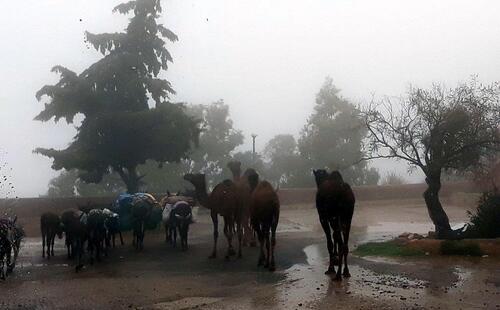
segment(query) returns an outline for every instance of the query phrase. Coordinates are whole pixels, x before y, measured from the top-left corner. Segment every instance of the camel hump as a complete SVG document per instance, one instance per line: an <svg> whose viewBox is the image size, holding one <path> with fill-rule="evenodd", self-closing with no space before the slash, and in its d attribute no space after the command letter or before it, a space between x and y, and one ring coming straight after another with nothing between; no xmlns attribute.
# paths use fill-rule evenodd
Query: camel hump
<svg viewBox="0 0 500 310"><path fill-rule="evenodd" d="M270 191L274 191L274 189L272 185L267 181L262 181L257 185L256 190L263 191L263 190Z"/></svg>
<svg viewBox="0 0 500 310"><path fill-rule="evenodd" d="M223 185L228 187L234 185L234 182L232 180L226 179L223 181L222 182Z"/></svg>

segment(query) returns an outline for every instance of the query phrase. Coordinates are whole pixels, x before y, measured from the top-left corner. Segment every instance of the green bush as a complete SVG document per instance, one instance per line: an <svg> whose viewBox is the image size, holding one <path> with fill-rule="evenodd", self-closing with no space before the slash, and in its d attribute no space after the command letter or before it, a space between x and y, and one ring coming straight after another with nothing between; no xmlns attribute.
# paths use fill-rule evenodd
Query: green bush
<svg viewBox="0 0 500 310"><path fill-rule="evenodd" d="M476 213L468 212L470 219L469 227L467 230L466 237L471 238L500 238L500 194L497 190L496 192L485 192L480 199Z"/></svg>
<svg viewBox="0 0 500 310"><path fill-rule="evenodd" d="M440 250L442 255L453 255L474 256L482 256L483 254L478 243L473 242L460 240L446 240L441 243Z"/></svg>

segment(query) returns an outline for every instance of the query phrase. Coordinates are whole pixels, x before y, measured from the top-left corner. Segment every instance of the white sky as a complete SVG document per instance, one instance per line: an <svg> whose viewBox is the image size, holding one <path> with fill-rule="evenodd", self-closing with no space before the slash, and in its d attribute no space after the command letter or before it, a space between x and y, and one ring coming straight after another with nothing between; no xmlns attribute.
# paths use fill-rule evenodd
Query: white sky
<svg viewBox="0 0 500 310"><path fill-rule="evenodd" d="M194 103L208 103L223 98L230 107L235 126L243 130L247 139L243 148L249 148L250 134L256 132L258 149L275 134L290 133L297 135L313 108L315 94L329 74L344 96L358 103L368 102L373 94L395 96L404 93L410 83L419 86L428 86L433 80L450 86L475 74L484 82L500 80L500 1L420 0L317 0L313 1L273 0L236 1L232 0L163 0L165 24L179 36L179 42L169 45L174 61L166 75L178 93L172 100ZM2 157L12 169L12 177L18 196L36 196L45 192L49 179L59 173L51 170L51 160L31 152L37 146L61 148L66 146L74 134L74 129L64 123L41 123L31 120L42 110L42 105L35 100L35 92L44 85L57 82L57 75L50 73L51 66L59 64L79 72L98 58L98 54L83 42L85 29L95 33L121 31L126 25L127 19L110 11L120 0L27 0L2 2L3 11L0 32L0 131L0 149L8 155ZM396 167L408 180L419 181L419 175L406 176L405 165L400 164ZM394 167L391 161L374 165L385 171Z"/></svg>

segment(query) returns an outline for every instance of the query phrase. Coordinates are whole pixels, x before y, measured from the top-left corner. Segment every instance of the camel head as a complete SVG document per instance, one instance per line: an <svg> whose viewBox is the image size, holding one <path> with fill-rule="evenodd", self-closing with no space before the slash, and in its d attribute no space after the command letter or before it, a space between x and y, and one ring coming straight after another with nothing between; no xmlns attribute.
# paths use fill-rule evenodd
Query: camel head
<svg viewBox="0 0 500 310"><path fill-rule="evenodd" d="M256 170L252 168L247 168L249 169L246 169L243 176L247 179L250 186L252 192L256 187L259 182L259 175L256 171Z"/></svg>
<svg viewBox="0 0 500 310"><path fill-rule="evenodd" d="M315 176L315 181L318 187L327 177L328 179L329 173L324 169L319 169L317 170L313 170L314 178Z"/></svg>
<svg viewBox="0 0 500 310"><path fill-rule="evenodd" d="M189 182L195 187L196 191L205 191L206 189L206 185L205 174L193 174L189 173L189 174L184 175L184 180L188 181Z"/></svg>
<svg viewBox="0 0 500 310"><path fill-rule="evenodd" d="M231 161L227 163L227 167L229 168L233 175L233 178L239 178L241 174L241 162L237 161Z"/></svg>

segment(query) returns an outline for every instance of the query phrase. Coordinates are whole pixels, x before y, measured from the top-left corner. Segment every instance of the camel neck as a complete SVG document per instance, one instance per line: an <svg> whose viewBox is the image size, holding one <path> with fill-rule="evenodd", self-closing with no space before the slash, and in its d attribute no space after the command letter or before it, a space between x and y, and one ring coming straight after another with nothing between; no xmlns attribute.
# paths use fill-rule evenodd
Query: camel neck
<svg viewBox="0 0 500 310"><path fill-rule="evenodd" d="M206 208L210 208L208 204L208 194L205 187L204 189L201 188L196 188L196 195L198 200L200 204L201 205Z"/></svg>
<svg viewBox="0 0 500 310"><path fill-rule="evenodd" d="M235 171L236 170L232 170L233 181L235 181L235 182L240 180L241 178L241 171L237 170Z"/></svg>

